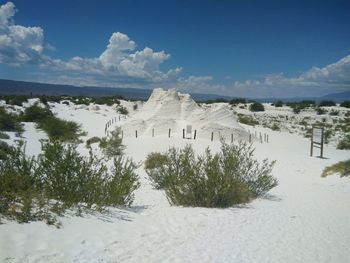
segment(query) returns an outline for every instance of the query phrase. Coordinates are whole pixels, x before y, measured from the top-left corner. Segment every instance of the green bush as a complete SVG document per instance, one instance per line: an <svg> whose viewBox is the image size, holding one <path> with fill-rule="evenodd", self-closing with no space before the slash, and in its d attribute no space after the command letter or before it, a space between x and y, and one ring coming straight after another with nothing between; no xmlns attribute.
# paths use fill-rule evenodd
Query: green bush
<svg viewBox="0 0 350 263"><path fill-rule="evenodd" d="M251 104L250 107L250 111L255 112L263 111L265 110L263 104L262 104L258 102L255 102Z"/></svg>
<svg viewBox="0 0 350 263"><path fill-rule="evenodd" d="M101 138L100 138L96 136L90 138L86 141L86 145L89 146L92 144L96 143L100 143L101 142Z"/></svg>
<svg viewBox="0 0 350 263"><path fill-rule="evenodd" d="M22 143L15 147L11 147L7 148L6 156L0 160L0 214L10 219L16 219L21 222L27 222L34 219L35 216L30 213L33 206L33 198L38 195L38 191L40 187L39 179L36 172L37 170L37 163L33 157L27 157L24 152L24 144Z"/></svg>
<svg viewBox="0 0 350 263"><path fill-rule="evenodd" d="M0 142L0 160L3 160L7 158L9 154L12 149L13 148L6 143L7 142L1 141Z"/></svg>
<svg viewBox="0 0 350 263"><path fill-rule="evenodd" d="M332 106L336 106L336 103L334 101L328 100L323 100L325 101L321 101L319 104L319 107L325 107Z"/></svg>
<svg viewBox="0 0 350 263"><path fill-rule="evenodd" d="M113 132L112 130L109 137L104 137L100 140L100 144L99 145L103 153L107 158L111 158L122 155L125 147L122 143L121 130L118 126Z"/></svg>
<svg viewBox="0 0 350 263"><path fill-rule="evenodd" d="M341 107L350 108L350 101L349 100L347 101L343 101L340 105Z"/></svg>
<svg viewBox="0 0 350 263"><path fill-rule="evenodd" d="M339 173L341 177L348 176L350 176L350 159L348 160L339 162L333 165L326 167L323 171L321 175L323 178L332 174Z"/></svg>
<svg viewBox="0 0 350 263"><path fill-rule="evenodd" d="M279 100L280 101L278 101L273 105L276 107L282 107L283 106L283 102Z"/></svg>
<svg viewBox="0 0 350 263"><path fill-rule="evenodd" d="M350 148L350 134L346 134L348 135L345 135L343 139L339 141L338 146L337 144L337 149L341 149L341 150L345 149L349 150Z"/></svg>
<svg viewBox="0 0 350 263"><path fill-rule="evenodd" d="M277 185L277 180L272 177L271 173L274 162L263 161L262 166L253 158L253 154L254 150L249 145L242 143L238 145L228 145L222 142L221 152L213 155L208 148L204 155L196 157L194 152L191 146L187 146L183 149L179 150L172 148L165 154L166 158L156 158L151 161L152 165L146 171L150 176L153 183L159 188L164 189L170 203L174 205L208 207L229 207L236 204L245 203L256 197L263 195L272 188ZM155 158L153 153L149 158Z"/></svg>
<svg viewBox="0 0 350 263"><path fill-rule="evenodd" d="M0 107L0 131L7 131L21 133L23 132L23 128L20 122L18 115L17 115L13 113L8 113L5 109L4 107Z"/></svg>
<svg viewBox="0 0 350 263"><path fill-rule="evenodd" d="M163 154L155 152L154 153L150 153L147 157L145 163L145 170L147 174L148 174L153 185L156 189L160 189L164 187L166 185L166 181L167 177L163 175L161 171L160 171L163 167L163 166L167 164L168 160L167 154Z"/></svg>
<svg viewBox="0 0 350 263"><path fill-rule="evenodd" d="M252 126L259 125L259 122L255 119L254 118L254 117L248 115L238 114L238 121L241 123Z"/></svg>
<svg viewBox="0 0 350 263"><path fill-rule="evenodd" d="M26 108L22 117L22 120L25 122L38 122L43 121L43 120L54 116L50 109L41 107L36 103L35 104L31 106Z"/></svg>
<svg viewBox="0 0 350 263"><path fill-rule="evenodd" d="M123 115L128 115L129 112L128 111L125 107L121 106L117 108L117 112Z"/></svg>
<svg viewBox="0 0 350 263"><path fill-rule="evenodd" d="M9 135L5 133L0 131L0 139L10 139L10 136Z"/></svg>
<svg viewBox="0 0 350 263"><path fill-rule="evenodd" d="M328 112L324 109L320 107L319 106L316 110L316 111L318 115L322 115Z"/></svg>
<svg viewBox="0 0 350 263"><path fill-rule="evenodd" d="M60 119L54 116L43 119L43 120L37 122L37 128L44 130L46 132L50 139L52 139L64 141L69 141L74 142L78 141L80 136L82 136L86 134L81 129L81 125L80 125L73 121L68 121Z"/></svg>

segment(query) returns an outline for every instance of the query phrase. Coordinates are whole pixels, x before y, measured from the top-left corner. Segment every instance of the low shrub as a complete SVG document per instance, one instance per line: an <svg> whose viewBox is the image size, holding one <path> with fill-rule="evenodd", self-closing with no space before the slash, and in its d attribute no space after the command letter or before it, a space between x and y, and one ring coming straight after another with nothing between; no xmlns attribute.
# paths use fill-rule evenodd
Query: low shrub
<svg viewBox="0 0 350 263"><path fill-rule="evenodd" d="M121 106L117 108L117 112L123 115L128 115L129 112L128 111L126 108L127 107Z"/></svg>
<svg viewBox="0 0 350 263"><path fill-rule="evenodd" d="M3 160L7 158L9 154L12 149L12 146L9 146L6 142L2 141L0 141L0 160Z"/></svg>
<svg viewBox="0 0 350 263"><path fill-rule="evenodd" d="M334 101L328 100L324 100L319 103L319 107L323 107L336 106L336 103Z"/></svg>
<svg viewBox="0 0 350 263"><path fill-rule="evenodd" d="M24 131L21 122L20 124L20 119L18 115L16 114L7 112L4 107L0 107L0 131L5 131L21 133Z"/></svg>
<svg viewBox="0 0 350 263"><path fill-rule="evenodd" d="M10 136L9 135L5 133L0 131L0 139L10 139Z"/></svg>
<svg viewBox="0 0 350 263"><path fill-rule="evenodd" d="M86 141L86 145L89 146L92 144L96 143L100 143L101 142L101 138L100 138L96 136L90 138Z"/></svg>
<svg viewBox="0 0 350 263"><path fill-rule="evenodd" d="M146 172L149 176L153 186L157 189L165 188L167 176L163 176L163 175L161 171L160 171L163 167L163 166L167 164L168 160L168 158L166 154L156 153L158 152L153 152L148 155L146 159L144 167Z"/></svg>
<svg viewBox="0 0 350 263"><path fill-rule="evenodd" d="M275 107L283 107L283 102L279 100L280 101L276 101L274 104Z"/></svg>
<svg viewBox="0 0 350 263"><path fill-rule="evenodd" d="M87 134L83 132L80 125L73 121L69 121L63 120L54 116L43 119L43 120L37 122L37 128L44 130L46 132L50 139L75 142L79 140L79 137L84 135Z"/></svg>
<svg viewBox="0 0 350 263"><path fill-rule="evenodd" d="M100 144L99 145L103 153L107 158L111 158L122 155L125 147L122 143L121 130L118 126L113 132L112 130L110 134L108 137L104 137L100 140Z"/></svg>
<svg viewBox="0 0 350 263"><path fill-rule="evenodd" d="M347 101L343 101L340 105L341 107L350 108L350 101L349 100Z"/></svg>
<svg viewBox="0 0 350 263"><path fill-rule="evenodd" d="M332 174L339 173L341 177L348 176L350 176L350 159L348 160L339 162L330 166L326 167L323 171L321 175L323 178Z"/></svg>
<svg viewBox="0 0 350 263"><path fill-rule="evenodd" d="M164 189L168 199L172 205L209 207L228 207L237 204L249 202L252 199L265 194L269 190L277 185L277 181L271 174L274 162L269 162L265 159L261 166L253 157L254 150L249 145L242 143L238 145L229 145L222 142L221 152L213 155L208 148L204 155L196 157L191 145L180 150L173 148L163 155L155 155L154 153L147 158L148 168L146 171L157 188Z"/></svg>
<svg viewBox="0 0 350 263"><path fill-rule="evenodd" d="M316 110L317 114L320 115L326 114L328 112L326 110L320 107L319 106Z"/></svg>
<svg viewBox="0 0 350 263"><path fill-rule="evenodd" d="M337 145L337 149L341 149L341 150L345 149L349 150L350 148L350 134L348 134L344 136L343 139L341 139Z"/></svg>
<svg viewBox="0 0 350 263"><path fill-rule="evenodd" d="M255 102L251 104L249 108L251 110L249 111L256 112L263 111L265 110L263 104L262 104L258 102Z"/></svg>
<svg viewBox="0 0 350 263"><path fill-rule="evenodd" d="M43 120L54 116L50 109L45 107L46 108L40 107L36 102L35 104L31 106L26 108L22 117L22 120L25 122L38 122L43 121Z"/></svg>
<svg viewBox="0 0 350 263"><path fill-rule="evenodd" d="M114 158L112 168L108 169L104 159L100 159L90 151L89 156L82 156L76 149L76 145L63 143L59 141L47 141L42 144L42 153L36 158L26 156L23 143L15 147L9 147L5 155L0 162L0 216L23 222L38 220L43 220L50 224L58 224L55 215L61 215L67 208L76 207L80 210L86 208L99 210L105 206L130 205L135 197L133 193L139 186L138 177L135 172L137 165L130 159L125 159L121 156Z"/></svg>
<svg viewBox="0 0 350 263"><path fill-rule="evenodd" d="M255 119L254 118L254 117L248 115L238 114L238 121L241 123L252 126L259 125L259 122Z"/></svg>

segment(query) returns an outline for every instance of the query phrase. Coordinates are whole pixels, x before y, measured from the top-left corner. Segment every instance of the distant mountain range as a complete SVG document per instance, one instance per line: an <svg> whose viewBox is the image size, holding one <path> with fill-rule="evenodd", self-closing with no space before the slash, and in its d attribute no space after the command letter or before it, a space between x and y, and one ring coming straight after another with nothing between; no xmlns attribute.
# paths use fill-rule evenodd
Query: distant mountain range
<svg viewBox="0 0 350 263"><path fill-rule="evenodd" d="M32 94L34 96L39 95L60 96L58 95L81 96L93 96L98 97L103 96L120 95L126 99L139 100L147 100L151 94L152 91L148 89L130 88L93 87L81 87L70 85L52 84L32 82L0 79L0 95L28 95ZM350 91L339 93L330 94L320 97L305 97L283 98L282 101L300 101L305 99L318 101L325 100L331 100L339 102L346 100L350 100ZM200 101L213 100L221 98L229 100L235 97L212 94L191 93L192 98L196 101ZM265 98L261 99L254 99L263 102L272 102L281 99L279 98Z"/></svg>

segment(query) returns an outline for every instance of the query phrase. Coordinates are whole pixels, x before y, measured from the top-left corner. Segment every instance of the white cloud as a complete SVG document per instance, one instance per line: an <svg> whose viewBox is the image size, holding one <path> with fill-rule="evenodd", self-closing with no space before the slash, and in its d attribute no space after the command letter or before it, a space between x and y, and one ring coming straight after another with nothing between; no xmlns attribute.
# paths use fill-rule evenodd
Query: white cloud
<svg viewBox="0 0 350 263"><path fill-rule="evenodd" d="M14 25L13 17L16 12L15 6L11 1L5 4L0 6L0 63L15 65L20 65L30 63L36 63L40 60L43 49L43 30L39 27L26 27L19 25Z"/></svg>

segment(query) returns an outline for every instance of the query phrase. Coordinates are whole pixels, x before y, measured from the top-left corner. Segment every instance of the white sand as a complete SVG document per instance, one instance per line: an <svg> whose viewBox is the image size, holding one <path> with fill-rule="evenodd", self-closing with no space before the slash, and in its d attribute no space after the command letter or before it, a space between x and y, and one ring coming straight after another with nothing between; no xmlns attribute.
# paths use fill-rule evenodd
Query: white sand
<svg viewBox="0 0 350 263"><path fill-rule="evenodd" d="M309 141L301 136L259 128L256 132L269 133L270 143L254 143L257 159L267 158L277 161L273 173L279 181L279 185L271 190L268 197L257 199L247 205L224 209L170 207L163 192L152 188L142 167L137 170L141 180L141 188L137 190L134 204L128 209L111 208L109 214L86 215L83 217L69 216L58 218L63 222L60 230L41 222L34 222L27 224L21 224L10 222L0 225L0 262L348 262L350 258L350 178L341 178L336 175L321 179L320 174L324 167L350 157L350 151L342 151L326 146L324 152L327 159L309 157ZM208 146L214 150L218 150L220 146L218 141L211 142L207 139L183 140L180 135L169 138L164 134L153 137L146 134L137 138L125 137L126 153L137 161L142 161L149 152L166 150L171 146L183 147L187 143L192 143L197 152L202 152ZM115 111L112 107L100 106L100 110L76 109L72 106L54 104L54 111L61 117L79 122L88 133L87 137L103 135L106 121L116 116ZM27 124L25 136L28 140L28 152L35 153L39 151L37 140L46 135L36 132L32 124Z"/></svg>

